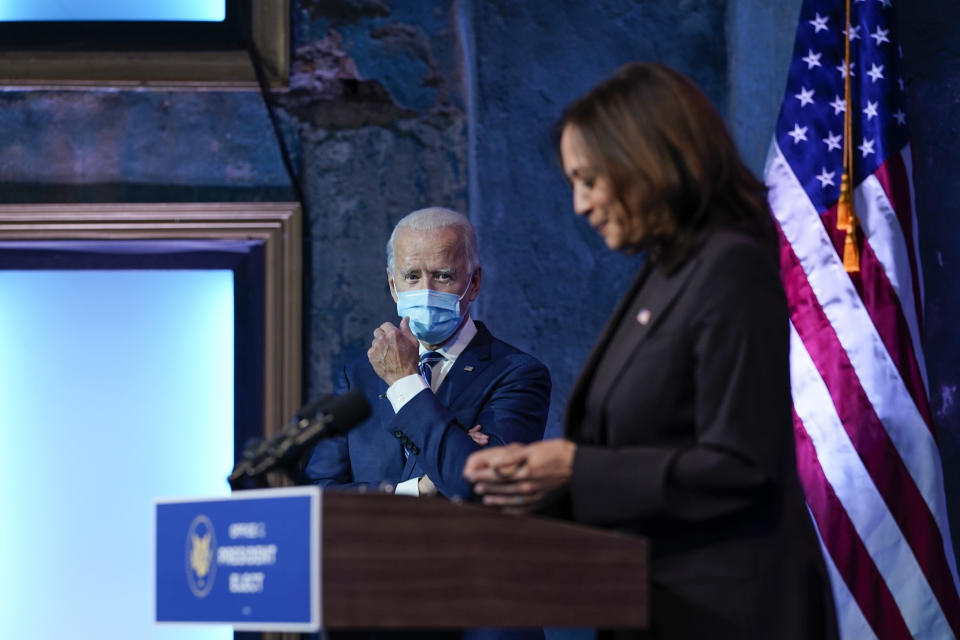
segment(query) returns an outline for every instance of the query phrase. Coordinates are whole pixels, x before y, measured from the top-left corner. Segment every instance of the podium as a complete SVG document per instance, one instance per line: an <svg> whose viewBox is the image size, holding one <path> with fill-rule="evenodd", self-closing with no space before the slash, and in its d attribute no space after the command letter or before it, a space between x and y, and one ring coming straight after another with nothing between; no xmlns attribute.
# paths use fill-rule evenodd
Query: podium
<svg viewBox="0 0 960 640"><path fill-rule="evenodd" d="M442 498L415 498L385 494L340 492L306 488L237 492L222 502L237 501L240 524L210 524L221 544L245 527L263 526L263 542L269 542L269 534L287 525L264 521L260 515L247 516L242 498L254 497L261 502L299 491L313 499L319 522L316 565L311 569L318 585L319 617L309 624L329 629L406 629L501 627L592 627L643 628L648 622L647 542L641 538L547 518L507 515L477 505L452 502ZM165 536L182 551L185 526L159 526L163 517L158 510L158 622L225 622L245 630L303 630L309 627L276 620L267 623L227 618L200 620L195 613L182 617L160 602L167 587L160 584L185 574L182 569L160 576L172 556L161 552ZM282 577L260 575L261 588L281 589ZM274 557L290 559L283 543L271 543ZM209 501L182 501L176 506L195 505L205 513L210 512ZM235 553L217 557L221 560L240 557ZM242 600L237 607L257 610ZM205 606L201 598L190 604ZM279 602L288 601L281 592ZM262 552L256 557L271 558Z"/></svg>

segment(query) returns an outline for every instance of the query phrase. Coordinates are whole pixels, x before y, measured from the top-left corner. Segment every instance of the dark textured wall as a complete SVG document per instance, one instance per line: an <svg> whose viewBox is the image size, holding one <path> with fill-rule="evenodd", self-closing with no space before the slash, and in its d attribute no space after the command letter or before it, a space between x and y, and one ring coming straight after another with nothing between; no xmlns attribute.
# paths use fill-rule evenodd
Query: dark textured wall
<svg viewBox="0 0 960 640"><path fill-rule="evenodd" d="M745 162L759 177L762 173L786 84L786 75L793 49L793 41L802 0L780 0L774 3L767 0L731 0L728 4L726 31L729 69L727 121Z"/></svg>
<svg viewBox="0 0 960 640"><path fill-rule="evenodd" d="M958 392L960 388L960 320L960 225L957 221L957 204L960 200L960 182L955 178L960 169L960 155L956 142L960 133L960 48L956 36L956 25L960 23L960 4L939 1L926 3L902 3L897 7L900 18L915 178L916 204L919 220L919 241L925 293L925 312L924 341L932 408L934 412L945 475L953 536L956 544L960 539L960 412Z"/></svg>
<svg viewBox="0 0 960 640"><path fill-rule="evenodd" d="M563 107L625 62L640 59L660 60L690 74L719 106L727 101L727 68L724 33L724 3L666 0L639 2L608 0L585 3L574 0L529 2L475 0L464 4L467 33L468 68L473 72L470 85L470 212L480 236L485 264L484 291L478 301L479 313L498 334L542 358L552 371L554 387L548 435L558 435L564 402L576 373L601 326L638 266L640 260L611 253L592 229L573 214L569 191L556 160L551 130Z"/></svg>
<svg viewBox="0 0 960 640"><path fill-rule="evenodd" d="M622 64L635 59L661 60L691 75L725 113L749 165L760 172L782 94L800 0L772 3L762 0L597 0L587 3L570 0L294 0L293 5L293 73L290 90L274 94L272 101L305 202L307 218L305 360L306 393L311 396L330 390L338 366L366 351L371 329L396 315L385 286L383 244L394 221L413 208L439 203L469 212L481 235L486 277L476 311L499 335L542 358L552 368L555 384L549 434L557 434L564 400L581 360L640 260L609 253L595 234L572 214L569 194L554 156L551 127L564 105ZM5 202L270 200L295 198L264 102L258 92L91 90L0 90L0 200ZM960 162L954 142L960 117L959 50L952 33L960 8L945 0L899 4L910 106L927 318L925 335L932 402L938 424L949 496L960 496L960 428L957 318L960 314L960 227L953 222Z"/></svg>
<svg viewBox="0 0 960 640"><path fill-rule="evenodd" d="M3 202L149 201L260 200L290 198L289 183L276 145L270 144L268 114L258 94L250 92L150 91L91 89L87 90L11 90L0 92L0 197Z"/></svg>
<svg viewBox="0 0 960 640"><path fill-rule="evenodd" d="M375 0L301 1L296 4L293 15L294 51L290 93L276 96L278 112L294 154L307 212L307 322L305 326L305 369L308 397L331 391L336 373L348 360L365 354L373 329L384 321L396 321L395 307L387 291L385 271L385 242L394 224L409 211L433 204L467 211L467 139L455 5L451 2L380 2Z"/></svg>
<svg viewBox="0 0 960 640"><path fill-rule="evenodd" d="M393 224L407 212L433 203L467 210L467 144L458 29L454 2L392 2L373 0L293 1L293 58L290 90L273 93L269 103L281 128L295 178L288 176L267 105L258 91L53 90L11 90L0 92L0 199L4 202L291 200L301 191L305 206L305 394L309 397L331 391L334 372L346 361L365 352L372 328L396 315L385 285L384 242Z"/></svg>

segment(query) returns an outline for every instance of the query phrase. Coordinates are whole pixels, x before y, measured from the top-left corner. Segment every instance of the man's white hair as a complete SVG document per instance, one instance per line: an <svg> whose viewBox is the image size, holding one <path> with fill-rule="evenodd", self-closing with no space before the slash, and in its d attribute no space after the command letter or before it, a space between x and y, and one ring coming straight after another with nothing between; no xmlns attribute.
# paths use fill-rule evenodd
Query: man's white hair
<svg viewBox="0 0 960 640"><path fill-rule="evenodd" d="M404 229L414 231L427 232L450 227L455 228L464 243L466 261L469 272L473 273L480 264L480 257L475 229L467 217L453 210L440 207L429 207L409 213L396 224L386 245L387 261L387 266L390 273L395 275L394 252L394 245L396 236L399 230Z"/></svg>

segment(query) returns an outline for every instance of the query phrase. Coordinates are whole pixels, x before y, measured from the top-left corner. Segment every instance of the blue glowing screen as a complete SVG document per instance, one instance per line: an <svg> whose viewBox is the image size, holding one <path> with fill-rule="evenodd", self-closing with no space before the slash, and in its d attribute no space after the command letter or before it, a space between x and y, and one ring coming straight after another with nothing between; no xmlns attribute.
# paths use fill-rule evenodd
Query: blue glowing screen
<svg viewBox="0 0 960 640"><path fill-rule="evenodd" d="M76 0L0 0L0 21L177 21L224 22L226 0Z"/></svg>
<svg viewBox="0 0 960 640"><path fill-rule="evenodd" d="M228 270L0 271L0 638L233 638L230 627L159 627L154 624L153 539L153 499L163 497L229 494L226 478L232 467L234 420L234 275Z"/></svg>

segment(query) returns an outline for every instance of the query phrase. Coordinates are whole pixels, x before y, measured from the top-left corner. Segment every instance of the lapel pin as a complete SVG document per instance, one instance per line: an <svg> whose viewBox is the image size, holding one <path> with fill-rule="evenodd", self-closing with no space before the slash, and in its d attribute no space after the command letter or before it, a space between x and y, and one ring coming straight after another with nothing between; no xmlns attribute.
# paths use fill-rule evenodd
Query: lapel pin
<svg viewBox="0 0 960 640"><path fill-rule="evenodd" d="M464 366L464 371L471 372L474 370L474 366L472 365L466 365L468 366Z"/></svg>
<svg viewBox="0 0 960 640"><path fill-rule="evenodd" d="M651 313L648 309L644 308L637 313L636 320L640 325L647 325L650 321L651 317Z"/></svg>

